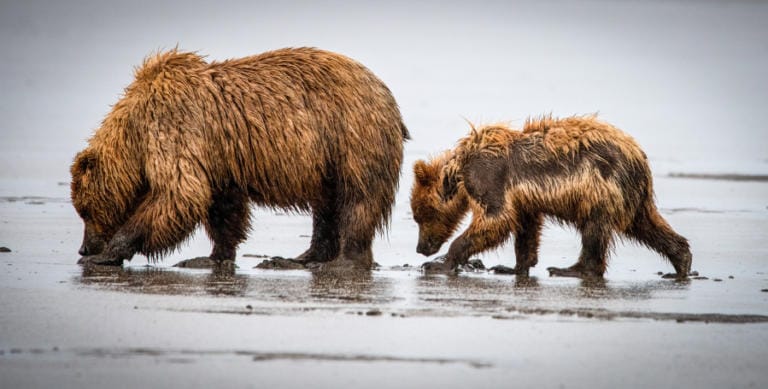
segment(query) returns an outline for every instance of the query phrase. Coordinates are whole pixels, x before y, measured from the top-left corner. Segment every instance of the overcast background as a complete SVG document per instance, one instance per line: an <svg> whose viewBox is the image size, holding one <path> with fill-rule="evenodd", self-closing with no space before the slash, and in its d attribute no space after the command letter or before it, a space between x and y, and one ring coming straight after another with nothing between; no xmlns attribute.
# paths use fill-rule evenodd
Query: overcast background
<svg viewBox="0 0 768 389"><path fill-rule="evenodd" d="M38 178L68 181L68 165L131 80L133 69L151 52L174 47L198 51L213 60L244 56L286 46L314 46L343 53L364 63L391 87L414 138L407 146L408 161L449 147L468 130L462 117L481 122L508 120L517 126L528 116L551 112L559 116L595 112L634 135L650 155L655 172L671 170L766 173L768 163L768 5L761 2L530 1L522 2L388 2L130 1L4 1L0 7L0 164L0 178Z"/></svg>

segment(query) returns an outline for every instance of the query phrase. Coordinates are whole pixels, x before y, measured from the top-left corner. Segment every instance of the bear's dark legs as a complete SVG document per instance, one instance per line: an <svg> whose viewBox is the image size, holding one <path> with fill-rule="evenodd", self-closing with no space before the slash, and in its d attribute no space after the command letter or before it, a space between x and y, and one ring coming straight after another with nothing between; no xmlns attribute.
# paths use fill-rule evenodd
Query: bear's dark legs
<svg viewBox="0 0 768 389"><path fill-rule="evenodd" d="M548 268L551 276L587 278L601 278L606 270L608 253L612 239L612 232L611 228L608 224L608 220L602 217L603 213L599 212L593 212L589 219L581 225L579 229L582 235L582 249L577 263L567 268L558 268L552 267Z"/></svg>
<svg viewBox="0 0 768 389"><path fill-rule="evenodd" d="M658 212L654 205L645 205L638 213L630 228L626 231L626 235L635 239L666 257L672 264L676 271L678 279L685 279L689 273L692 261L692 256L690 250L688 241L686 239L675 232Z"/></svg>
<svg viewBox="0 0 768 389"><path fill-rule="evenodd" d="M543 221L543 215L539 214L532 214L524 213L519 216L519 230L515 234L515 245L516 265L513 273L520 275L528 275L529 268L535 266L538 262L538 251Z"/></svg>
<svg viewBox="0 0 768 389"><path fill-rule="evenodd" d="M335 198L331 197L326 197L326 201L330 204L324 204L314 207L313 212L313 230L312 237L309 249L295 259L297 261L306 264L320 262L326 262L332 260L338 256L340 251L340 236L338 215L334 205Z"/></svg>
<svg viewBox="0 0 768 389"><path fill-rule="evenodd" d="M373 266L372 243L377 227L380 222L379 218L373 215L367 203L362 201L352 204L348 204L342 207L339 218L340 254L337 260L340 262L335 265L346 267L351 267L359 269L369 269Z"/></svg>
<svg viewBox="0 0 768 389"><path fill-rule="evenodd" d="M247 193L233 187L214 195L213 202L208 209L207 218L205 225L206 232L214 244L210 259L219 262L227 260L234 261L236 256L236 247L246 239L250 224L250 218Z"/></svg>

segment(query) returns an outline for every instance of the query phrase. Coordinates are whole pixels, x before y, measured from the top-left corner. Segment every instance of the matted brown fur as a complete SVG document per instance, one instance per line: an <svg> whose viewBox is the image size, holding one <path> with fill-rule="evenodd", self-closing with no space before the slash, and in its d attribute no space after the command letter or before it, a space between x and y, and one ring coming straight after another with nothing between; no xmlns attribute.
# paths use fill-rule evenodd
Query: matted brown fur
<svg viewBox="0 0 768 389"><path fill-rule="evenodd" d="M516 272L527 275L529 268L539 262L537 254L543 218L548 215L558 221L575 225L582 235L582 251L576 264L566 269L549 268L553 275L588 277L603 275L614 233L620 233L657 251L671 261L679 277L685 277L690 269L691 256L687 240L674 232L658 212L654 203L652 178L645 154L630 136L593 116L575 116L562 119L547 117L528 120L520 132L501 125L494 125L472 130L455 148L427 162L418 160L414 166L415 181L412 191L411 202L414 218L419 225L419 244L416 251L426 255L434 254L454 231L465 214L471 209L473 215L471 225L452 244L443 262L429 262L426 267L450 269L466 262L471 255L496 247L515 235Z"/></svg>
<svg viewBox="0 0 768 389"><path fill-rule="evenodd" d="M248 200L262 206L314 213L312 246L299 258L305 261L326 261L342 257L367 268L372 261L370 248L374 234L387 226L398 182L403 145L409 135L390 90L364 66L342 55L310 48L277 50L250 57L208 63L199 54L174 50L151 56L135 71L135 78L72 165L72 201L87 226L81 253L97 262L118 263L138 252L156 258L176 248L202 222L214 243L213 260L234 260L236 246L245 239L249 225Z"/></svg>

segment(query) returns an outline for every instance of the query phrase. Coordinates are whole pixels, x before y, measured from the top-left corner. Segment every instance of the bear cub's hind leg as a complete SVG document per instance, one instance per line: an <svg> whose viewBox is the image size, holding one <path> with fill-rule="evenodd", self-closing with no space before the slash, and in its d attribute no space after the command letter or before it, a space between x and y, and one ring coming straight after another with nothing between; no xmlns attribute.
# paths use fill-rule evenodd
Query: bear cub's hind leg
<svg viewBox="0 0 768 389"><path fill-rule="evenodd" d="M528 276L530 268L535 266L538 262L538 250L543 222L543 215L539 214L526 213L522 213L518 218L520 228L514 233L515 241L515 247L516 265L513 271L514 274L522 276Z"/></svg>
<svg viewBox="0 0 768 389"><path fill-rule="evenodd" d="M593 216L581 225L579 229L582 235L582 249L579 259L577 263L567 268L561 268L551 267L547 269L550 273L550 276L571 277L575 277L585 279L602 278L607 266L607 257L612 238L612 231L609 226L605 225L604 220L598 212L593 212Z"/></svg>

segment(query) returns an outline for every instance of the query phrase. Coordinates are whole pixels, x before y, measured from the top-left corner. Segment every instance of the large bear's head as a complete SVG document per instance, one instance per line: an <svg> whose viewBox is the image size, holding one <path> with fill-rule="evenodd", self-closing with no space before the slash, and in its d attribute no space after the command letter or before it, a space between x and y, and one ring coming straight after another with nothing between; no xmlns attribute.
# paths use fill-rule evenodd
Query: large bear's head
<svg viewBox="0 0 768 389"><path fill-rule="evenodd" d="M72 178L71 185L71 202L84 223L85 227L83 242L78 252L82 255L95 255L102 252L106 244L110 240L124 220L124 216L117 205L118 201L116 197L118 191L113 188L109 188L108 171L104 169L97 153L90 147L77 154L70 170Z"/></svg>

